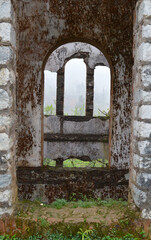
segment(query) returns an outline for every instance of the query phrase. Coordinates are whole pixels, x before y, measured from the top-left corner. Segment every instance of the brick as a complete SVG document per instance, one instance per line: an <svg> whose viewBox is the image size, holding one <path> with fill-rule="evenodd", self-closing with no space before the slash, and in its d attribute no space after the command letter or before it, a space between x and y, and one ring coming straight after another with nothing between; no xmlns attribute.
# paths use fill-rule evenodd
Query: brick
<svg viewBox="0 0 151 240"><path fill-rule="evenodd" d="M0 89L0 110L3 110L8 108L9 106L10 108L9 99L8 93L4 90Z"/></svg>

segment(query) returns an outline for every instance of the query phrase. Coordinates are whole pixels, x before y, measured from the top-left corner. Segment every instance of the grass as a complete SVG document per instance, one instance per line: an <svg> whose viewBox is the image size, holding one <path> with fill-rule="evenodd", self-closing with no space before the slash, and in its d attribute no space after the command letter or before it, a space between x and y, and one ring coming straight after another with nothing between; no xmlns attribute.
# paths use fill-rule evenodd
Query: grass
<svg viewBox="0 0 151 240"><path fill-rule="evenodd" d="M63 162L63 167L66 168L82 168L91 167L95 167L100 168L109 166L108 165L108 160L104 160L100 159L91 161L84 161L77 159L68 159ZM52 160L48 158L47 158L45 159L44 160L44 166L56 167L56 161Z"/></svg>

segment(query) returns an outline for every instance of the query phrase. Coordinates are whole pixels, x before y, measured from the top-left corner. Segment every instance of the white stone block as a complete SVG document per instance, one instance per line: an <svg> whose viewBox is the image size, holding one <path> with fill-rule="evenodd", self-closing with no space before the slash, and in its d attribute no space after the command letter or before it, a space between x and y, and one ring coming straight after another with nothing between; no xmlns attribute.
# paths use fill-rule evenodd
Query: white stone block
<svg viewBox="0 0 151 240"><path fill-rule="evenodd" d="M149 0L143 0L139 7L138 12L138 22L142 21L144 19L142 18L150 17L151 15L151 1Z"/></svg>
<svg viewBox="0 0 151 240"><path fill-rule="evenodd" d="M2 214L7 214L12 215L13 213L13 208L9 208L8 207L4 208L0 208L0 216L4 215Z"/></svg>
<svg viewBox="0 0 151 240"><path fill-rule="evenodd" d="M139 61L146 62L150 62L151 60L151 53L150 55L151 51L151 43L143 43L139 46L137 54L137 60Z"/></svg>
<svg viewBox="0 0 151 240"><path fill-rule="evenodd" d="M7 85L7 84L10 79L10 73L8 69L7 68L4 68L0 69L0 86L4 86Z"/></svg>
<svg viewBox="0 0 151 240"><path fill-rule="evenodd" d="M13 59L13 53L11 47L1 46L0 47L0 64L6 64L11 60Z"/></svg>
<svg viewBox="0 0 151 240"><path fill-rule="evenodd" d="M4 42L8 42L11 41L11 30L12 28L10 23L0 23L0 41Z"/></svg>
<svg viewBox="0 0 151 240"><path fill-rule="evenodd" d="M143 209L142 212L141 216L143 217L141 218L147 219L151 219L151 210L145 209Z"/></svg>
<svg viewBox="0 0 151 240"><path fill-rule="evenodd" d="M151 105L144 105L140 107L139 112L139 117L142 119L151 119Z"/></svg>
<svg viewBox="0 0 151 240"><path fill-rule="evenodd" d="M142 67L141 77L142 83L144 86L145 87L147 87L151 85L151 66L149 65L145 66Z"/></svg>
<svg viewBox="0 0 151 240"><path fill-rule="evenodd" d="M134 136L139 137L149 138L151 134L151 124L143 122L135 121L134 122Z"/></svg>
<svg viewBox="0 0 151 240"><path fill-rule="evenodd" d="M143 26L142 29L142 38L146 39L150 39L151 37L151 25L146 25L148 26Z"/></svg>
<svg viewBox="0 0 151 240"><path fill-rule="evenodd" d="M8 135L5 133L0 133L0 151L5 151L9 150L9 147L10 143Z"/></svg>
<svg viewBox="0 0 151 240"><path fill-rule="evenodd" d="M0 20L3 19L11 18L11 1L9 0L0 0Z"/></svg>
<svg viewBox="0 0 151 240"><path fill-rule="evenodd" d="M151 143L148 141L139 141L138 144L138 148L140 152L140 154L144 155L145 154L151 154L151 145L150 147Z"/></svg>
<svg viewBox="0 0 151 240"><path fill-rule="evenodd" d="M0 126L9 126L11 122L11 118L6 116L1 115L0 118Z"/></svg>
<svg viewBox="0 0 151 240"><path fill-rule="evenodd" d="M2 192L0 192L0 202L10 202L12 193L11 190L6 190Z"/></svg>
<svg viewBox="0 0 151 240"><path fill-rule="evenodd" d="M133 184L132 187L132 193L134 201L137 207L139 207L147 201L147 194L139 189Z"/></svg>
<svg viewBox="0 0 151 240"><path fill-rule="evenodd" d="M8 94L5 90L1 89L0 90L0 110L6 109L10 106L9 101L9 95Z"/></svg>
<svg viewBox="0 0 151 240"><path fill-rule="evenodd" d="M133 163L134 167L139 168L140 164L140 162L144 161L142 160L144 159L140 156L136 154L134 154L133 157Z"/></svg>

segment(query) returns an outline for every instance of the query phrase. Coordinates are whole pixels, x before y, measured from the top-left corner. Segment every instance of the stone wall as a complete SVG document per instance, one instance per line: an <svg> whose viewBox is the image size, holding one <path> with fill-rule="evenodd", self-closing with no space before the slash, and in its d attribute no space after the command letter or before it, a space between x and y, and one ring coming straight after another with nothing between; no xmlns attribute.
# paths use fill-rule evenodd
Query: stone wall
<svg viewBox="0 0 151 240"><path fill-rule="evenodd" d="M15 153L16 141L15 134L16 118L15 114L16 108L16 87L15 82L16 78L15 74L16 66L15 59L16 61L16 40L15 29L16 31L15 20L14 7L10 0L0 0L0 216L7 214L13 214L14 204L16 200L17 191L16 184Z"/></svg>
<svg viewBox="0 0 151 240"><path fill-rule="evenodd" d="M108 151L109 151L108 147L109 125L109 121L104 118L89 117L65 116L59 117L61 116L45 116L44 119L44 158L47 158L57 160L65 160L69 158L74 158L83 159L88 161L100 159L108 159Z"/></svg>
<svg viewBox="0 0 151 240"><path fill-rule="evenodd" d="M47 60L51 53L60 46L67 43L80 41L92 44L103 52L110 65L112 73L111 106L110 155L111 166L121 169L126 169L129 165L130 143L131 107L132 95L132 72L133 60L132 56L133 40L133 11L135 7L136 0L127 1L107 0L100 1L96 0L87 0L79 1L75 4L74 0L61 1L59 5L57 0L38 0L28 1L21 0L17 1L18 37L19 46L18 47L18 56L17 67L18 73L17 96L18 131L17 154L18 162L23 166L42 166L42 140L43 130L42 126L43 112L42 108L43 102L43 71Z"/></svg>
<svg viewBox="0 0 151 240"><path fill-rule="evenodd" d="M87 58L84 60L87 62L87 66L92 69L94 69L96 65L103 65L109 67L109 64L106 59L104 55L100 50L93 46L89 44L80 42L73 42L75 43L71 43L65 44L62 46L58 48L52 53L48 59L47 64L46 62L45 70L48 70L52 72L56 72L61 69L64 65L65 64L65 60L76 57L78 54L83 53L87 53Z"/></svg>
<svg viewBox="0 0 151 240"><path fill-rule="evenodd" d="M136 12L134 26L134 57L135 61L133 75L134 73L134 82L133 86L134 98L132 130L133 130L132 143L132 152L131 156L132 160L131 181L131 185L133 198L135 203L142 211L142 218L151 218L151 0L139 0L136 7Z"/></svg>
<svg viewBox="0 0 151 240"><path fill-rule="evenodd" d="M110 199L108 198L117 199L121 198L127 201L128 193L128 170L121 170L111 169L113 170L97 168L93 169L92 168L86 169L77 169L73 168L69 169L56 168L37 168L19 167L17 171L18 187L18 193L20 199L27 199L32 200L39 199L45 203L50 203L59 198L61 199L63 198L69 200L73 197L73 193L76 194L77 200L82 196L86 196L89 198L93 198Z"/></svg>

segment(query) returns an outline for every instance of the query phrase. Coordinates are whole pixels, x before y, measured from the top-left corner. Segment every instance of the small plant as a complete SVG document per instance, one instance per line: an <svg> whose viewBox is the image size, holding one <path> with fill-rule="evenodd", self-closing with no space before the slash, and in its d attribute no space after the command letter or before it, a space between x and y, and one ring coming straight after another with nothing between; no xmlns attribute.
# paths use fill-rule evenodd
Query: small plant
<svg viewBox="0 0 151 240"><path fill-rule="evenodd" d="M105 118L108 119L110 118L110 110L108 109L107 111L98 109L100 113L102 113Z"/></svg>
<svg viewBox="0 0 151 240"><path fill-rule="evenodd" d="M64 199L56 199L56 201L54 201L51 205L51 207L58 209L60 209L67 204L67 201Z"/></svg>
<svg viewBox="0 0 151 240"><path fill-rule="evenodd" d="M52 105L54 104L49 105L47 105L44 109L44 115L56 115L56 106L55 108L56 104L56 101L54 101L54 103L55 106Z"/></svg>
<svg viewBox="0 0 151 240"><path fill-rule="evenodd" d="M80 232L79 230L78 234L81 235L82 239L80 240L90 240L91 239L90 236L93 232L93 231L89 229L84 231L84 229L83 231L80 227Z"/></svg>

